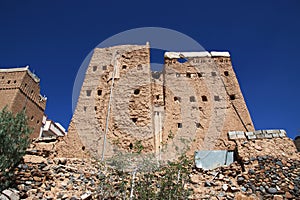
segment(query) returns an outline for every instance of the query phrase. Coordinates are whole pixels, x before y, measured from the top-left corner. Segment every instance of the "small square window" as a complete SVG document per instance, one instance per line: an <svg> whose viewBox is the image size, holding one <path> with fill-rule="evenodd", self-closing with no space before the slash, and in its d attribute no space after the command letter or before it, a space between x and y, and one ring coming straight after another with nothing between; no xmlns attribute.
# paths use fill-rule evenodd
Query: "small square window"
<svg viewBox="0 0 300 200"><path fill-rule="evenodd" d="M217 75L216 72L211 72L211 73L212 76L216 76Z"/></svg>
<svg viewBox="0 0 300 200"><path fill-rule="evenodd" d="M196 123L196 128L201 128L202 127L200 123Z"/></svg>
<svg viewBox="0 0 300 200"><path fill-rule="evenodd" d="M186 73L186 77L191 78L191 73Z"/></svg>
<svg viewBox="0 0 300 200"><path fill-rule="evenodd" d="M194 96L190 96L190 102L196 102L196 100Z"/></svg>
<svg viewBox="0 0 300 200"><path fill-rule="evenodd" d="M136 123L138 119L139 118L131 118L132 122Z"/></svg>
<svg viewBox="0 0 300 200"><path fill-rule="evenodd" d="M103 70L107 70L107 66L106 65L102 67Z"/></svg>
<svg viewBox="0 0 300 200"><path fill-rule="evenodd" d="M231 95L230 96L230 100L235 100L236 98L237 97L233 94Z"/></svg>
<svg viewBox="0 0 300 200"><path fill-rule="evenodd" d="M229 76L229 72L228 71L224 71L224 75L227 76Z"/></svg>
<svg viewBox="0 0 300 200"><path fill-rule="evenodd" d="M220 97L218 96L214 96L214 100L216 101L220 101Z"/></svg>
<svg viewBox="0 0 300 200"><path fill-rule="evenodd" d="M87 96L91 96L91 90L87 90L86 93Z"/></svg>
<svg viewBox="0 0 300 200"><path fill-rule="evenodd" d="M122 67L123 70L127 69L127 67L128 66L124 65Z"/></svg>
<svg viewBox="0 0 300 200"><path fill-rule="evenodd" d="M207 97L205 96L200 97L202 98L202 101L208 101Z"/></svg>
<svg viewBox="0 0 300 200"><path fill-rule="evenodd" d="M97 92L98 96L101 96L102 94L102 90L98 90Z"/></svg>
<svg viewBox="0 0 300 200"><path fill-rule="evenodd" d="M174 101L177 102L181 102L181 98L179 97L174 97Z"/></svg>
<svg viewBox="0 0 300 200"><path fill-rule="evenodd" d="M197 73L198 78L199 77L202 77L202 74L201 73Z"/></svg>
<svg viewBox="0 0 300 200"><path fill-rule="evenodd" d="M135 89L134 92L135 96L136 95L140 94L140 90L139 89Z"/></svg>
<svg viewBox="0 0 300 200"><path fill-rule="evenodd" d="M182 128L182 123L178 123L177 126L178 128Z"/></svg>
<svg viewBox="0 0 300 200"><path fill-rule="evenodd" d="M138 70L142 70L142 68L143 68L141 64L140 63L137 67Z"/></svg>
<svg viewBox="0 0 300 200"><path fill-rule="evenodd" d="M95 72L97 70L97 66L93 66L93 71Z"/></svg>

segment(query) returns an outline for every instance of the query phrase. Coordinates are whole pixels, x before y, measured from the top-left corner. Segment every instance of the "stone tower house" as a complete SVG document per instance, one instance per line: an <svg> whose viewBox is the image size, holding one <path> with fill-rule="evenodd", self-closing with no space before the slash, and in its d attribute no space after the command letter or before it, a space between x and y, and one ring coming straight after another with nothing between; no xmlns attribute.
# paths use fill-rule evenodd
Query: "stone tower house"
<svg viewBox="0 0 300 200"><path fill-rule="evenodd" d="M0 70L0 109L3 109L6 105L8 109L14 113L20 112L24 108L26 108L26 114L28 118L28 125L34 129L31 138L35 138L39 137L40 131L42 124L42 120L46 104L46 99L40 93L40 79L36 75L31 72L28 67L19 68L1 69Z"/></svg>
<svg viewBox="0 0 300 200"><path fill-rule="evenodd" d="M68 135L61 144L62 154L70 157L83 155L87 152L96 157L112 157L117 151L128 152L134 151L138 145L142 153L152 153L161 159L175 158L178 153L187 151L191 152L201 149L230 149L230 143L227 139L227 132L232 130L253 131L254 127L232 66L229 52L165 52L164 68L162 72L151 72L150 65L150 46L146 45L126 45L95 49L86 72L76 108L68 130Z"/></svg>

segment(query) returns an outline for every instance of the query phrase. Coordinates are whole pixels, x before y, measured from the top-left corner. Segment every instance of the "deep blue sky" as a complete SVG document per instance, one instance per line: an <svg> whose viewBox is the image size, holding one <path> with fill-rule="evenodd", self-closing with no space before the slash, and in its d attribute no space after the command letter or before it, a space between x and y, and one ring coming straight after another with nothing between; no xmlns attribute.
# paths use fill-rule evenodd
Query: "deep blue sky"
<svg viewBox="0 0 300 200"><path fill-rule="evenodd" d="M41 78L41 92L48 97L46 113L50 118L61 123L67 128L72 115L72 89L77 71L86 55L98 44L110 36L129 29L148 26L169 28L183 33L198 41L206 50L230 50L233 64L256 129L283 128L287 130L289 136L293 138L299 134L300 126L300 80L299 76L300 72L300 0L244 1L224 1L218 0L208 1L92 1L24 0L20 1L8 0L0 0L0 67L9 67L30 65L31 69Z"/></svg>

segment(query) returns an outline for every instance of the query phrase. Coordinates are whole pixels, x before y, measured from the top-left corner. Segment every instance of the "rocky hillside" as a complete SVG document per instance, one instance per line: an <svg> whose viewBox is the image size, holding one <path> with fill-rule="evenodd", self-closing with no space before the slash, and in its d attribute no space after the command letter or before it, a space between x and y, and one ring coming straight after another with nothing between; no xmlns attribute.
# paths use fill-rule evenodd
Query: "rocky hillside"
<svg viewBox="0 0 300 200"><path fill-rule="evenodd" d="M236 161L229 165L210 170L197 169L193 162L193 158L184 159L161 168L150 172L137 171L136 173L120 171L111 168L102 163L92 159L64 158L58 158L55 148L57 140L41 141L35 141L28 150L23 162L15 168L14 184L10 190L2 191L1 199L46 199L131 199L163 199L165 194L180 199L223 199L300 199L300 157L289 137L254 140L248 140L244 138L238 138L233 140L236 145ZM0 180L4 182L4 177Z"/></svg>

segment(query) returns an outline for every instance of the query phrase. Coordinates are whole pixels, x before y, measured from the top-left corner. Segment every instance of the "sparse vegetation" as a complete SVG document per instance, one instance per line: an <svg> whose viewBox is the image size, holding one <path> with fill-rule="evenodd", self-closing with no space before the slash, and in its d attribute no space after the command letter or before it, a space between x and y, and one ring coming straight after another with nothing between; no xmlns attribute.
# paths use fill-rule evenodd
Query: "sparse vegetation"
<svg viewBox="0 0 300 200"><path fill-rule="evenodd" d="M13 173L14 168L25 154L26 149L30 143L29 136L33 130L28 127L27 123L27 119L25 114L25 110L20 112L15 115L11 112L5 108L0 111L0 139L1 137L0 144L0 190L1 190L7 187L11 184Z"/></svg>

